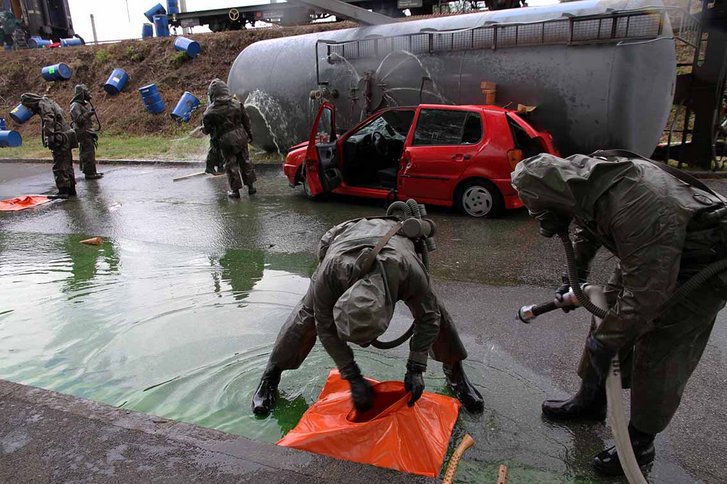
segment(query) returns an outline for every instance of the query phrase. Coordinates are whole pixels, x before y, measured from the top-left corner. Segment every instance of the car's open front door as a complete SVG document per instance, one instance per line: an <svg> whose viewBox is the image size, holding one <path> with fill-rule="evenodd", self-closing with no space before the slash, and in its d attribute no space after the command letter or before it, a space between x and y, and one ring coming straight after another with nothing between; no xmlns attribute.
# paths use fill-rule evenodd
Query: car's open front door
<svg viewBox="0 0 727 484"><path fill-rule="evenodd" d="M332 104L324 102L317 115L310 135L306 153L305 168L305 186L307 195L313 197L330 192L341 183L341 173L338 165L337 140L335 125L335 108Z"/></svg>

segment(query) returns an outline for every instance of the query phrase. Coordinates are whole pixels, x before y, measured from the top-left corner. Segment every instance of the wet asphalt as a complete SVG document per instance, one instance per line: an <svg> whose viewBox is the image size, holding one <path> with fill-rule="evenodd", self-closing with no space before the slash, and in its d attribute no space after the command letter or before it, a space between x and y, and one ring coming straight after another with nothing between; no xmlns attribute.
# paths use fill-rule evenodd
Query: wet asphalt
<svg viewBox="0 0 727 484"><path fill-rule="evenodd" d="M559 282L564 259L558 242L539 237L536 224L521 209L494 220L474 220L446 209L430 208L429 213L438 225L437 249L431 256L436 288L457 324L470 355L466 368L484 396L487 407L483 416L462 415L458 432L469 431L477 442L476 451L471 451L463 463L464 474L473 483L503 462L512 466L511 482L576 482L601 481L587 466L591 457L611 442L610 431L604 425L555 425L541 419L539 407L544 398L564 397L578 388L575 372L588 321L581 311L545 314L530 326L515 322L514 313L521 305L548 300ZM312 268L318 238L333 225L354 217L384 214L382 202L335 198L318 203L307 200L300 189L290 189L285 178L277 168L260 169L257 195L230 201L225 196L225 177L202 176L174 182L173 178L202 170L199 166L101 166L107 176L99 181L78 180L78 199L57 202L22 212L0 214L1 230L27 234L79 234L211 250L230 248L252 248L309 259ZM668 430L657 438L657 462L649 478L650 482L726 482L727 468L727 331L724 311L719 317L703 359L686 388L681 407ZM54 192L50 164L0 163L0 198ZM594 267L594 282L604 282L615 261L605 253L599 254ZM400 307L389 334L395 334L408 325L408 314ZM727 181L711 180L707 184L727 194ZM391 352L403 367L406 351L400 348Z"/></svg>

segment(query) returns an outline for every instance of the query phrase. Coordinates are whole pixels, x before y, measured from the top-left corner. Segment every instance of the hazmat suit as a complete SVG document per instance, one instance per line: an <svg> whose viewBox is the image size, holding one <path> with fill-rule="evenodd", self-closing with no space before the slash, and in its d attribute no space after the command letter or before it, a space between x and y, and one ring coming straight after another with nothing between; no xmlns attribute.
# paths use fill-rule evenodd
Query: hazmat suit
<svg viewBox="0 0 727 484"><path fill-rule="evenodd" d="M42 144L51 150L53 158L53 172L58 190L57 197L64 198L76 195L74 171L72 161L72 149L77 143L75 133L70 127L64 116L63 111L55 101L47 97L32 93L24 93L21 97L21 103L35 114L40 114L42 125Z"/></svg>
<svg viewBox="0 0 727 484"><path fill-rule="evenodd" d="M210 152L208 156L208 170L211 160L216 159L214 151L218 151L224 160L226 172L230 188L228 195L232 198L240 198L239 191L244 183L248 188L248 193L252 196L256 191L254 184L256 177L253 164L249 161L248 143L252 141L250 122L244 107L239 101L231 96L227 85L221 79L215 79L209 84L208 95L210 103L203 116L203 132L210 135Z"/></svg>
<svg viewBox="0 0 727 484"><path fill-rule="evenodd" d="M579 274L587 278L589 264L600 247L605 247L619 260L606 288L609 310L599 326L591 328L578 372L582 380L581 390L572 398L564 401L547 400L543 405L543 415L554 420L584 419L603 420L606 415L605 379L611 358L619 352L623 385L631 388L631 418L629 430L637 460L642 467L649 467L654 458L653 436L666 428L678 407L687 381L698 363L709 338L717 313L724 307L726 293L720 279L712 280L664 313L660 311L678 287L704 267L727 256L724 223L714 216L725 204L723 199L696 180L692 181L676 169L673 175L655 162L622 152L595 152L591 156L573 155L565 160L545 153L523 161L516 167L512 182L524 204L541 225L541 233L547 236L566 230L572 219L576 225L574 247ZM596 456L593 467L605 474L622 473L616 451L612 447Z"/></svg>
<svg viewBox="0 0 727 484"><path fill-rule="evenodd" d="M259 386L253 398L252 407L255 414L268 415L275 403L276 393L282 370L297 369L314 346L317 336L344 378L351 384L352 398L357 409L364 410L371 405L371 388L362 376L348 342L366 346L386 331L398 300L404 301L414 317L414 328L409 345L410 351L406 367L405 386L411 393L410 406L420 397L424 388L423 376L429 355L443 363L447 382L470 412L483 411L483 398L465 376L462 364L467 354L450 316L433 291L428 273L417 253L413 241L402 235L394 235L377 255L369 272L363 270L365 259L388 232L396 229L397 220L388 217L347 221L332 228L321 239L318 250L319 265L312 277L308 291L292 312L280 331Z"/></svg>
<svg viewBox="0 0 727 484"><path fill-rule="evenodd" d="M70 112L73 125L76 132L79 145L79 163L81 170L84 174L86 179L96 179L101 178L103 174L97 172L96 163L96 146L98 138L98 134L93 125L93 120L96 113L94 108L90 103L91 96L89 90L85 85L75 85L75 93L71 103Z"/></svg>

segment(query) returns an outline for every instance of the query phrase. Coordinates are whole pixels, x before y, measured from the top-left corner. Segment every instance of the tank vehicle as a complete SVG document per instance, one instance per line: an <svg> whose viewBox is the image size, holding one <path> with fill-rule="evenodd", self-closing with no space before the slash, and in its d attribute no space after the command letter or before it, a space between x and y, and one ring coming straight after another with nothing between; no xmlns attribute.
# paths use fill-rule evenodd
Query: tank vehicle
<svg viewBox="0 0 727 484"><path fill-rule="evenodd" d="M377 109L389 106L429 103L450 104L483 104L492 85L496 86L496 105L512 108L520 104L536 107L528 121L552 134L561 154L588 153L601 148L624 148L649 156L659 140L671 107L676 73L675 46L670 22L659 0L632 0L588 1L407 21L260 41L245 48L234 62L227 81L231 89L244 103L251 118L256 145L283 153L291 146L307 138L311 124L323 100L336 105L338 128L348 129Z"/></svg>

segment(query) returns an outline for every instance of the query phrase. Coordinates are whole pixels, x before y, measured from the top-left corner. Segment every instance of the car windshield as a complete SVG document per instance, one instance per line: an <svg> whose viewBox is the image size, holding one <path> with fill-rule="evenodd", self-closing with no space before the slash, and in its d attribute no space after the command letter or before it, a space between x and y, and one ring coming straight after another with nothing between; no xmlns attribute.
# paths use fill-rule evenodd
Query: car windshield
<svg viewBox="0 0 727 484"><path fill-rule="evenodd" d="M402 141L406 138L414 116L414 110L395 110L391 111L386 111L369 123L352 134L352 138L360 139L363 136L377 132L382 134L385 138L392 139L398 139Z"/></svg>

